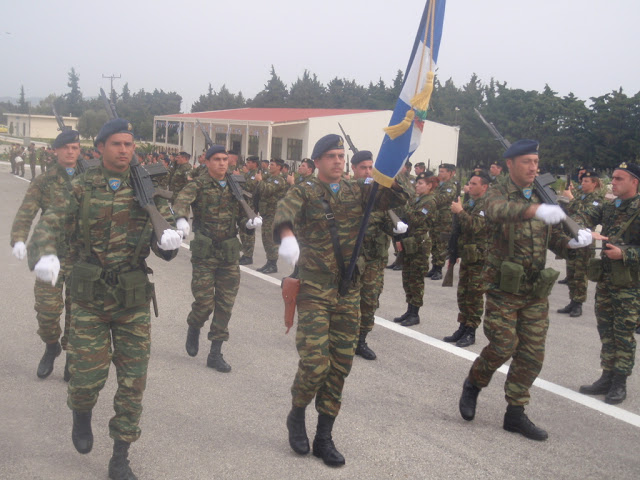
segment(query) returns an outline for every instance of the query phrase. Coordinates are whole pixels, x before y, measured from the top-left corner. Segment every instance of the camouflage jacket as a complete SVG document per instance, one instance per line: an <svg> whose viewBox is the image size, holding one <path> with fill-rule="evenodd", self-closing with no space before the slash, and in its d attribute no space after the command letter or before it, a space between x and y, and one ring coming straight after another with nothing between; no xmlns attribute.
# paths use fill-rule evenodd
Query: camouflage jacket
<svg viewBox="0 0 640 480"><path fill-rule="evenodd" d="M194 231L202 234L216 242L222 241L236 236L238 232L237 226L247 222L246 215L228 185L223 186L209 174L205 174L198 177L186 185L178 195L173 207L175 218L183 217L188 218L190 205L194 213L193 227Z"/></svg>
<svg viewBox="0 0 640 480"><path fill-rule="evenodd" d="M524 220L523 216L526 210L533 204L543 203L534 191L528 200L523 193L523 189L517 186L509 179L506 183L491 185L486 194L486 214L491 231L490 246L485 264L484 275L485 281L494 286L499 283L501 265L503 261L508 260L523 266L526 279L526 284L531 285L538 275L546 266L546 256L547 248L563 258L567 258L567 245L569 238L563 231L561 224L549 226L542 221L534 218ZM510 231L513 231L513 243L514 253L512 257L509 256Z"/></svg>
<svg viewBox="0 0 640 480"><path fill-rule="evenodd" d="M288 185L284 176L280 175L271 175L258 184L257 189L259 196L259 212L262 217L273 216L275 213L278 201L284 197L288 189Z"/></svg>
<svg viewBox="0 0 640 480"><path fill-rule="evenodd" d="M339 276L339 269L335 256L328 222L322 200L327 199L335 219L342 254L346 269L351 257L362 219L371 184L363 181L341 180L339 192L334 194L329 186L315 177L308 182L294 186L278 204L274 221L274 241L280 244L280 230L284 227L291 228L297 238L301 251L298 265L303 277L303 271L309 272L319 278L330 279L336 286ZM380 187L374 205L374 210L384 212L388 209L403 205L407 199L406 192Z"/></svg>
<svg viewBox="0 0 640 480"><path fill-rule="evenodd" d="M438 219L438 212L434 193L418 196L411 200L406 206L402 216L406 219L408 226L407 237L415 236L416 237L428 235L430 229L434 226Z"/></svg>
<svg viewBox="0 0 640 480"><path fill-rule="evenodd" d="M243 174L246 180L245 184L242 188L246 191L253 194L257 189L259 182L254 178L260 170L254 169L247 172Z"/></svg>
<svg viewBox="0 0 640 480"><path fill-rule="evenodd" d="M176 256L178 250L166 251L159 249L148 214L140 206L134 196L129 169L121 173L107 171L102 164L98 167L93 167L73 180L71 193L66 195L58 194L41 218L34 231L28 249L30 269L43 255L57 254L56 241L63 233L61 218L73 227L72 248L82 260L99 265L107 272L119 273L137 269L146 269L145 260L151 249L158 257L169 260ZM159 211L171 225L176 225L166 200L156 197L155 202ZM115 191L109 186L112 180L120 180L120 185ZM85 245L85 233L89 234L89 244ZM139 255L135 259L135 251L141 245Z"/></svg>
<svg viewBox="0 0 640 480"><path fill-rule="evenodd" d="M486 194L475 201L470 198L465 204L462 211L457 214L458 221L460 225L460 234L458 238L458 253L462 257L465 245L475 245L475 250L477 254L477 263L483 263L488 252L491 233L487 220L486 209Z"/></svg>
<svg viewBox="0 0 640 480"><path fill-rule="evenodd" d="M26 243L33 220L40 209L44 213L55 200L57 195L67 196L71 189L71 181L74 175L70 177L65 169L56 162L45 174L37 176L30 185L13 222L10 241L12 246L19 241ZM60 259L67 257L68 241L72 232L72 225L66 223L57 244Z"/></svg>
<svg viewBox="0 0 640 480"><path fill-rule="evenodd" d="M197 166L192 168L190 172L189 171L189 176L192 180L208 172L208 167L204 164L200 164Z"/></svg>
<svg viewBox="0 0 640 480"><path fill-rule="evenodd" d="M185 163L177 166L170 177L169 184L169 189L173 195L172 200L172 204L174 202L178 194L184 187L189 181L190 176L192 168L189 163Z"/></svg>
<svg viewBox="0 0 640 480"><path fill-rule="evenodd" d="M366 260L376 260L388 257L388 251L390 244L390 238L393 234L393 228L395 227L392 223L387 211L372 211L368 223L363 243L362 250Z"/></svg>
<svg viewBox="0 0 640 480"><path fill-rule="evenodd" d="M457 184L452 180L440 184L435 191L435 199L438 211L438 217L436 227L439 229L447 230L451 228L452 221L451 204L458 196Z"/></svg>
<svg viewBox="0 0 640 480"><path fill-rule="evenodd" d="M589 194L577 192L573 200L568 203L564 209L568 215L578 222L584 222L584 217L597 216L597 212L604 202L604 196L597 190Z"/></svg>

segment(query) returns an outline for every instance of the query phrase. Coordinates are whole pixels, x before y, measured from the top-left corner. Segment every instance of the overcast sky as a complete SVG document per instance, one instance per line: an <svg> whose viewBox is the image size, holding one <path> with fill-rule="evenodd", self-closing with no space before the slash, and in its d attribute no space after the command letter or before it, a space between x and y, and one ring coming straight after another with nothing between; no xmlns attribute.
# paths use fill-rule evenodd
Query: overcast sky
<svg viewBox="0 0 640 480"><path fill-rule="evenodd" d="M153 0L110 0L106 2L63 0L0 0L0 96L17 97L22 84L28 98L67 93L67 74L73 66L80 76L80 86L84 96L96 96L101 86L108 90L109 81L101 75L122 75L113 82L118 93L126 81L132 91L160 89L177 92L183 99L183 112L211 85L217 91L224 83L233 93L240 92L251 98L265 86L272 63L281 79L289 86L308 68L324 85L334 77L353 79L365 85L380 78L390 83L398 69L405 69L425 0L329 0L310 2L303 0ZM546 83L561 95L572 93L584 100L622 87L629 96L640 91L640 1L636 0L482 0L448 0L437 73L441 82L451 77L458 87L467 82L474 71L486 83L493 77L515 88L541 91Z"/></svg>

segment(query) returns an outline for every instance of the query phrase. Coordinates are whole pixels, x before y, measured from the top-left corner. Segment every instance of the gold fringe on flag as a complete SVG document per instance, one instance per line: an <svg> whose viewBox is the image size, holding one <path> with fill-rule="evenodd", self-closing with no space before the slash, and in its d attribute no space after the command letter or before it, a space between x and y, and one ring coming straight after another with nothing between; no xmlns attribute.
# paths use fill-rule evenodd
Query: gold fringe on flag
<svg viewBox="0 0 640 480"><path fill-rule="evenodd" d="M415 112L411 109L406 112L405 117L399 124L390 126L384 128L385 133L393 140L402 135L408 130L412 123L415 116Z"/></svg>
<svg viewBox="0 0 640 480"><path fill-rule="evenodd" d="M435 75L433 71L429 71L427 75L427 79L423 88L422 91L417 94L411 99L410 103L412 107L419 111L426 111L428 107L430 100L434 87L434 77Z"/></svg>

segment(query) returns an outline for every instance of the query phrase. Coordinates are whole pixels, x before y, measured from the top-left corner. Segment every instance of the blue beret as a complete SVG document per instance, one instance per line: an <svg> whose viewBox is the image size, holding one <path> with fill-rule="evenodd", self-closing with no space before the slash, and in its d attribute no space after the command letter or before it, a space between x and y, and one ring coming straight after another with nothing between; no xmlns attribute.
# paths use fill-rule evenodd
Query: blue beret
<svg viewBox="0 0 640 480"><path fill-rule="evenodd" d="M57 149L62 147L70 143L79 143L79 132L74 130L66 130L58 135L53 143L53 149Z"/></svg>
<svg viewBox="0 0 640 480"><path fill-rule="evenodd" d="M514 158L521 155L538 154L539 141L527 139L523 139L515 142L504 152L503 157L504 159Z"/></svg>
<svg viewBox="0 0 640 480"><path fill-rule="evenodd" d="M133 136L133 129L131 123L125 119L121 118L117 118L110 120L103 125L95 139L94 144L96 147L99 143L103 143L112 135L120 133L128 133Z"/></svg>
<svg viewBox="0 0 640 480"><path fill-rule="evenodd" d="M224 146L220 145L212 145L207 151L205 155L205 159L207 160L214 155L220 153L227 153Z"/></svg>
<svg viewBox="0 0 640 480"><path fill-rule="evenodd" d="M365 161L369 160L373 160L372 156L372 152L364 150L361 150L354 154L354 155L351 160L352 165L357 165L362 162Z"/></svg>
<svg viewBox="0 0 640 480"><path fill-rule="evenodd" d="M338 135L334 134L328 134L321 138L317 141L312 152L311 158L314 160L319 158L326 152L330 150L339 149L344 149L344 143L342 137Z"/></svg>
<svg viewBox="0 0 640 480"><path fill-rule="evenodd" d="M619 166L614 169L617 170L623 170L627 172L636 178L640 180L640 166L636 164L624 162L619 165Z"/></svg>

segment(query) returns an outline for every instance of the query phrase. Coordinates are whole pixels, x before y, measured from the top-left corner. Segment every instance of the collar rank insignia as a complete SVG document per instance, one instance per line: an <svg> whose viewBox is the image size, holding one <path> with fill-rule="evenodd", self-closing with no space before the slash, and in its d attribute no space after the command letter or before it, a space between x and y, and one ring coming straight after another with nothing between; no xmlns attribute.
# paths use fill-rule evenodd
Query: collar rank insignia
<svg viewBox="0 0 640 480"><path fill-rule="evenodd" d="M225 180L219 180L218 182L222 188L225 188L227 184L227 181Z"/></svg>
<svg viewBox="0 0 640 480"><path fill-rule="evenodd" d="M622 202L623 201L619 198L617 199L616 199L614 203L616 207L616 208L620 207L620 206Z"/></svg>
<svg viewBox="0 0 640 480"><path fill-rule="evenodd" d="M110 187L113 191L117 191L121 184L121 179L117 178L110 178L108 182Z"/></svg>
<svg viewBox="0 0 640 480"><path fill-rule="evenodd" d="M330 187L333 192L334 193L338 193L338 192L340 189L340 184L338 183L334 183L330 184Z"/></svg>
<svg viewBox="0 0 640 480"><path fill-rule="evenodd" d="M65 169L67 174L70 176L73 176L75 172L75 168L71 167L66 167Z"/></svg>
<svg viewBox="0 0 640 480"><path fill-rule="evenodd" d="M523 194L526 199L530 199L532 195L532 188L524 188L522 191Z"/></svg>

